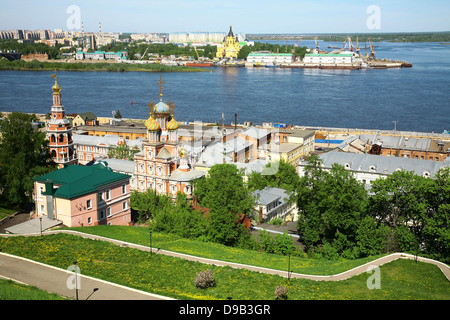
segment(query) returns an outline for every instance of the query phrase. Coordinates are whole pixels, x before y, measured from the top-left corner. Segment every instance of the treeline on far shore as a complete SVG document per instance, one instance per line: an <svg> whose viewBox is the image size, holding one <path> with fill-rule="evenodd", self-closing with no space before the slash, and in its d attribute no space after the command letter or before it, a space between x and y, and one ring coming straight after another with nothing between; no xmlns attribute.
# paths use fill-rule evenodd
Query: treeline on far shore
<svg viewBox="0 0 450 320"><path fill-rule="evenodd" d="M395 42L450 42L450 31L446 31L444 32L421 32L399 33L368 33L364 34L352 33L314 34L247 34L247 38L251 40L314 40L315 36L318 40L327 41L344 41L350 36L354 41L357 36L359 41L362 42L370 40L374 42L384 41Z"/></svg>
<svg viewBox="0 0 450 320"><path fill-rule="evenodd" d="M108 71L115 72L136 71L159 72L178 72L182 71L186 72L193 71L203 71L203 69L183 66L168 66L161 64L138 64L116 63L103 62L95 63L83 63L81 62L71 63L44 61L33 60L29 61L21 60L10 61L4 60L0 60L0 70L20 70L43 71L48 70L52 71L56 70L77 71Z"/></svg>

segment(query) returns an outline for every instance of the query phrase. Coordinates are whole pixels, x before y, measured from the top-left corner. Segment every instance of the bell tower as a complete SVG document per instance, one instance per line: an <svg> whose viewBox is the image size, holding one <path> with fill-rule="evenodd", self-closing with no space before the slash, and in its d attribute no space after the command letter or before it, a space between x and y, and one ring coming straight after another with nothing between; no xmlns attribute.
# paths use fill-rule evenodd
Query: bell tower
<svg viewBox="0 0 450 320"><path fill-rule="evenodd" d="M61 96L61 88L57 82L57 78L56 73L50 77L55 78L55 83L52 87L53 95L53 104L51 108L50 118L46 128L46 135L49 142L49 146L53 161L58 164L58 168L62 168L66 165L73 164L77 164L77 159L72 138L72 128L65 116L64 106L62 105Z"/></svg>

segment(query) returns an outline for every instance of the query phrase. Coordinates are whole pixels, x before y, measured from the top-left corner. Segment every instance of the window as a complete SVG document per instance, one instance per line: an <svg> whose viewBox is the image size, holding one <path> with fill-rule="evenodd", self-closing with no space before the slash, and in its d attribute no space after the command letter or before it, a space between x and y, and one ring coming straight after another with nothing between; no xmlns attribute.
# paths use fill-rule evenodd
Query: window
<svg viewBox="0 0 450 320"><path fill-rule="evenodd" d="M98 197L99 195L99 200L98 198L99 202L100 202L104 200L104 193L103 192L99 192Z"/></svg>
<svg viewBox="0 0 450 320"><path fill-rule="evenodd" d="M92 217L88 217L88 224L92 224Z"/></svg>
<svg viewBox="0 0 450 320"><path fill-rule="evenodd" d="M44 187L39 187L39 197L42 197L44 195L42 194L44 190Z"/></svg>
<svg viewBox="0 0 450 320"><path fill-rule="evenodd" d="M44 212L44 205L40 205L40 214L43 214Z"/></svg>
<svg viewBox="0 0 450 320"><path fill-rule="evenodd" d="M125 210L127 209L127 203L125 200L122 204L122 209Z"/></svg>
<svg viewBox="0 0 450 320"><path fill-rule="evenodd" d="M101 210L99 216L101 217L99 218L100 220L105 218L105 211L103 210Z"/></svg>
<svg viewBox="0 0 450 320"><path fill-rule="evenodd" d="M106 210L106 216L109 217L111 216L111 209L109 206Z"/></svg>
<svg viewBox="0 0 450 320"><path fill-rule="evenodd" d="M87 209L91 209L92 207L92 201L90 198L89 201L88 199L86 203Z"/></svg>
<svg viewBox="0 0 450 320"><path fill-rule="evenodd" d="M122 194L125 194L126 192L126 184L123 184L122 187Z"/></svg>
<svg viewBox="0 0 450 320"><path fill-rule="evenodd" d="M106 192L106 199L104 200L110 200L111 196L110 193L110 189L106 190L105 194Z"/></svg>

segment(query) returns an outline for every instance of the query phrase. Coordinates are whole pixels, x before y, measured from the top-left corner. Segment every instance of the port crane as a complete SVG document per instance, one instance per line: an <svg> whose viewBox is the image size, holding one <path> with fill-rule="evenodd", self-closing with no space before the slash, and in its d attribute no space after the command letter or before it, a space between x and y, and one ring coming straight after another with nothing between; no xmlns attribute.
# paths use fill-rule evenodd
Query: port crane
<svg viewBox="0 0 450 320"><path fill-rule="evenodd" d="M347 38L344 42L342 49L344 52L347 45L348 44L349 49L352 53L354 49L353 44L350 37L347 37Z"/></svg>
<svg viewBox="0 0 450 320"><path fill-rule="evenodd" d="M144 50L144 54L138 59L141 60L144 58L147 51L149 47L147 47L145 51Z"/></svg>
<svg viewBox="0 0 450 320"><path fill-rule="evenodd" d="M375 54L374 45L370 37L367 41L370 48L370 56L366 51L366 58L374 58L374 59L376 58ZM367 47L367 43L366 44L366 49Z"/></svg>
<svg viewBox="0 0 450 320"><path fill-rule="evenodd" d="M317 54L318 52L319 54L319 49L318 40L316 39L318 39L316 35L314 38L314 39L316 46L316 50L315 48Z"/></svg>
<svg viewBox="0 0 450 320"><path fill-rule="evenodd" d="M358 40L358 36L356 36L356 52L359 56L360 54L360 49Z"/></svg>
<svg viewBox="0 0 450 320"><path fill-rule="evenodd" d="M200 58L197 50L195 46L193 46L194 49L197 56L197 60L200 61Z"/></svg>

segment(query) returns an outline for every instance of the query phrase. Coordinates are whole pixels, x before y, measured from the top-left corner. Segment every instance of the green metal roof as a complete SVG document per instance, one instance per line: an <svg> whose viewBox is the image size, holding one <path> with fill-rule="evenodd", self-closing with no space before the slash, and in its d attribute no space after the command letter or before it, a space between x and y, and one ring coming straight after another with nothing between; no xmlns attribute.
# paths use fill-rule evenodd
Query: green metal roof
<svg viewBox="0 0 450 320"><path fill-rule="evenodd" d="M250 54L249 52L249 57L250 55L255 56L292 56L292 54L286 53L257 53L251 52Z"/></svg>
<svg viewBox="0 0 450 320"><path fill-rule="evenodd" d="M59 169L44 175L34 178L33 180L44 183L49 181L56 185L61 185L55 191L53 195L61 198L70 199L90 193L98 191L100 187L115 182L122 180L129 179L129 175L113 172L112 169L101 164L97 164L89 166L75 165L70 165L64 168ZM44 194L48 194L47 189Z"/></svg>
<svg viewBox="0 0 450 320"><path fill-rule="evenodd" d="M353 55L351 54L306 54L305 57L308 56L312 56L329 57L350 57Z"/></svg>

